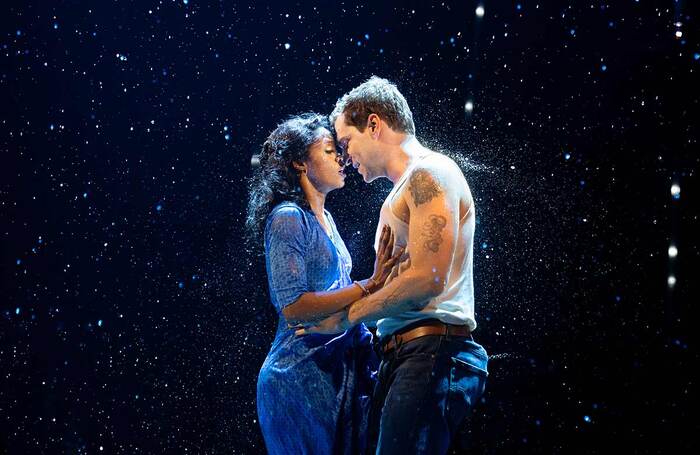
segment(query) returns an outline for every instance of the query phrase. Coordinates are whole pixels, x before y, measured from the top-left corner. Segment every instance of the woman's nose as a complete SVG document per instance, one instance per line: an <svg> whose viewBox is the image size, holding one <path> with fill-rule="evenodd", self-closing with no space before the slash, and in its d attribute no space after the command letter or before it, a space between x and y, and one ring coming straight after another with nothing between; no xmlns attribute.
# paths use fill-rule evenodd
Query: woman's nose
<svg viewBox="0 0 700 455"><path fill-rule="evenodd" d="M344 167L348 165L350 161L350 159L347 153L339 152L337 155L336 159L339 164Z"/></svg>

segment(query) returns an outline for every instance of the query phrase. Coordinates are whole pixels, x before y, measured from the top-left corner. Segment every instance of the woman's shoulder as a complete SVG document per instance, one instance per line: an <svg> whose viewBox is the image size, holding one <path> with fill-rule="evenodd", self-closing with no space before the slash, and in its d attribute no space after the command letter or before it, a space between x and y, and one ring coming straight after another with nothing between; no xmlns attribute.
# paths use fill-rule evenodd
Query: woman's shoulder
<svg viewBox="0 0 700 455"><path fill-rule="evenodd" d="M296 202L290 201L283 201L274 206L271 211L269 217L281 215L292 215L297 214L301 217L304 213L304 211Z"/></svg>
<svg viewBox="0 0 700 455"><path fill-rule="evenodd" d="M285 201L276 205L271 211L267 218L267 223L268 231L270 227L281 228L288 228L292 227L303 228L307 227L306 213L297 203L289 201Z"/></svg>

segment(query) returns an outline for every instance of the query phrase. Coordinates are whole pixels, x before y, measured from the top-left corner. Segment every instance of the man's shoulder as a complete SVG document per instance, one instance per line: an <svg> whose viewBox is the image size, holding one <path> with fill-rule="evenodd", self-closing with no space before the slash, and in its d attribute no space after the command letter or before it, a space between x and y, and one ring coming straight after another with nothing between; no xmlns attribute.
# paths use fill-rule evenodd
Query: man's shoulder
<svg viewBox="0 0 700 455"><path fill-rule="evenodd" d="M414 168L411 173L410 180L434 180L436 184L443 186L448 187L454 184L463 183L467 183L460 168L453 159L441 153L432 151L428 155L423 158Z"/></svg>

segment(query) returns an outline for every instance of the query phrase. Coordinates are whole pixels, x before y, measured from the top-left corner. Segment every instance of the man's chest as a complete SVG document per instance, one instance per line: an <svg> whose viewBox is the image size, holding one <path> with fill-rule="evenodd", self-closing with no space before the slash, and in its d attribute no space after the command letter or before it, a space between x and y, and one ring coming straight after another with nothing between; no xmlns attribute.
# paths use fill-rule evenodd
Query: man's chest
<svg viewBox="0 0 700 455"><path fill-rule="evenodd" d="M389 196L389 206L392 214L400 220L409 225L410 217L410 212L409 207L406 201L407 194L406 191L406 185L405 185L395 193Z"/></svg>

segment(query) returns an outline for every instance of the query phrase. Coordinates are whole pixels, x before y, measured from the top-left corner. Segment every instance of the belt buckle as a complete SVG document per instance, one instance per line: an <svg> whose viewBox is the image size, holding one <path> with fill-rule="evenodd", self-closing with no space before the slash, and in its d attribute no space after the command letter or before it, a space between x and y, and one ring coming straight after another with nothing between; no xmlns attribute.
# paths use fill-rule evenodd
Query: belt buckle
<svg viewBox="0 0 700 455"><path fill-rule="evenodd" d="M390 349L384 349L384 353L387 354L391 352L392 351L398 351L398 350L402 344L403 344L401 339L400 338L399 339L397 334L390 334L386 342L385 347L390 346L393 342L393 347Z"/></svg>
<svg viewBox="0 0 700 455"><path fill-rule="evenodd" d="M385 338L385 340L381 342L381 353L383 354L387 354L392 351L395 347L395 340L393 339L393 335L390 335ZM390 348L392 342L394 342L394 347Z"/></svg>
<svg viewBox="0 0 700 455"><path fill-rule="evenodd" d="M395 344L395 349L399 350L398 349L404 344L403 338L400 334L396 334L392 336L394 336Z"/></svg>

